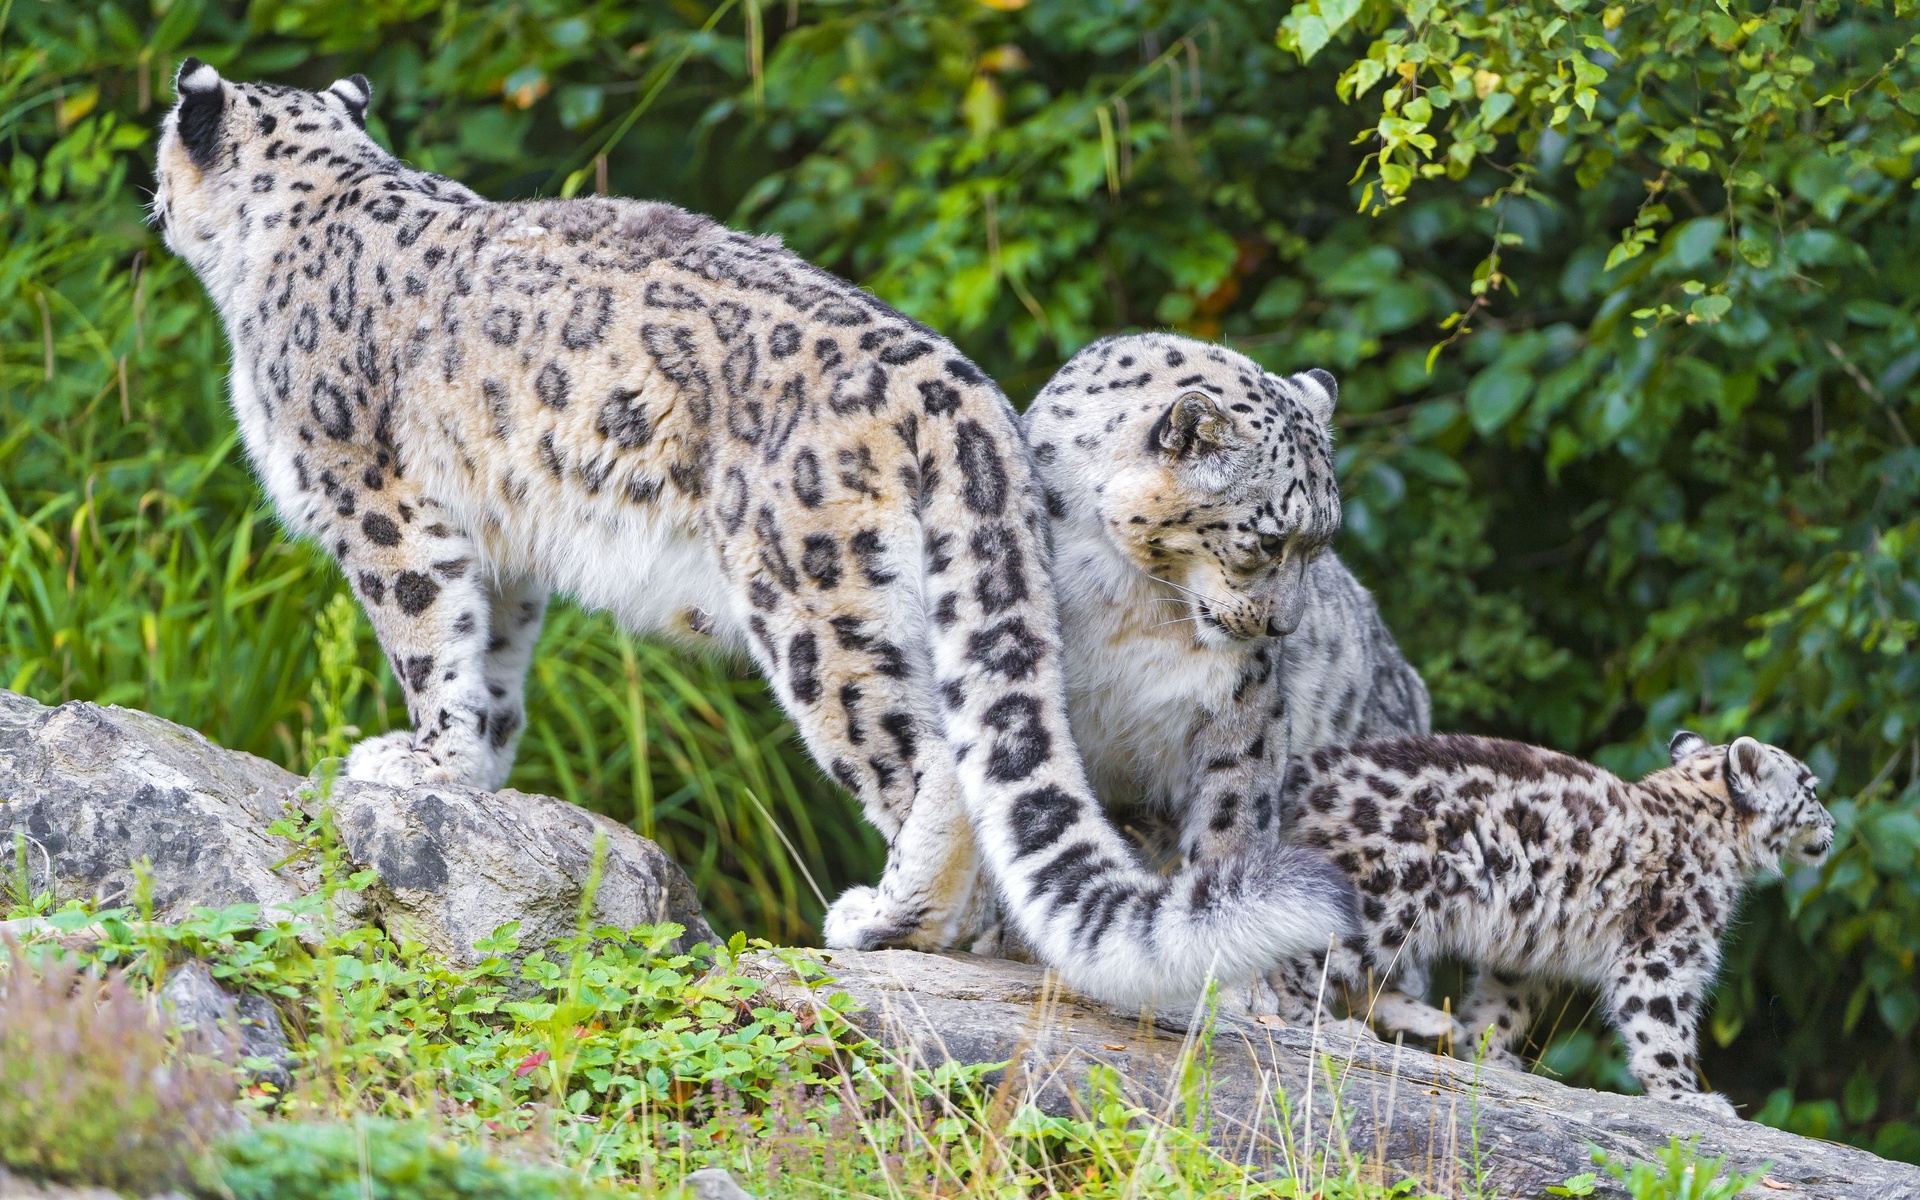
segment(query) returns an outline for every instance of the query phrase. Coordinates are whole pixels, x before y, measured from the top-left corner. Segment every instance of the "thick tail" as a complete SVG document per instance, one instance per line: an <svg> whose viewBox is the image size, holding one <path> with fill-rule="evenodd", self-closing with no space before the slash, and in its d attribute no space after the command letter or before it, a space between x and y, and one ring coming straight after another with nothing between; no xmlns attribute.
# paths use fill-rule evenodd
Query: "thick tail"
<svg viewBox="0 0 1920 1200"><path fill-rule="evenodd" d="M1165 878L1144 870L1093 794L1069 731L1056 609L1049 581L1046 512L1009 404L992 384L966 361L952 357L918 388L922 396L937 396L919 430L923 468L921 517L927 544L925 602L932 617L932 654L947 739L958 757L961 793L984 860L1003 898L1006 916L1041 958L1079 992L1122 1006L1190 1004L1212 979L1242 983L1298 954L1321 951L1354 928L1353 892L1341 872L1310 851L1278 847L1257 857L1206 863Z"/></svg>

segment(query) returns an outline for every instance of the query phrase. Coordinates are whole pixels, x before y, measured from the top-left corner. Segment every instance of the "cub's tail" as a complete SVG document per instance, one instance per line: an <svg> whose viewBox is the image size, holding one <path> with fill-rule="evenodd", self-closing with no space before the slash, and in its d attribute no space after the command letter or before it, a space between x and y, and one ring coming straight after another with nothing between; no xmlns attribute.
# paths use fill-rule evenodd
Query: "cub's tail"
<svg viewBox="0 0 1920 1200"><path fill-rule="evenodd" d="M1090 789L1067 719L1057 616L1049 581L1047 515L1008 402L977 368L956 356L938 365L918 390L939 395L939 415L921 424L922 445L941 469L927 474L920 515L927 546L924 601L932 617L932 655L947 742L957 754L961 790L983 859L998 885L1007 917L1041 958L1077 990L1110 1003L1132 1006L1190 1004L1212 979L1241 983L1299 954L1320 951L1355 928L1353 889L1332 864L1307 850L1278 847L1257 857L1203 864L1165 878L1143 868Z"/></svg>

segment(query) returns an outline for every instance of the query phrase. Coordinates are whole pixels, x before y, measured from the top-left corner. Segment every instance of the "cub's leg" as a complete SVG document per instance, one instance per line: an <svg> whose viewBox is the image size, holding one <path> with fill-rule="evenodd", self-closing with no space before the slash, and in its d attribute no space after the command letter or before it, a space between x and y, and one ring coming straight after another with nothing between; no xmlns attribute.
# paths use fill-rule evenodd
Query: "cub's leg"
<svg viewBox="0 0 1920 1200"><path fill-rule="evenodd" d="M1609 1013L1627 1046L1629 1069L1650 1097L1686 1104L1733 1119L1738 1115L1726 1096L1701 1091L1690 1063L1696 1049L1697 1027L1713 973L1711 962L1670 963L1660 948L1645 952L1637 945L1617 958L1604 992ZM1687 932L1680 929L1673 937L1681 938Z"/></svg>
<svg viewBox="0 0 1920 1200"><path fill-rule="evenodd" d="M484 677L489 704L486 732L492 754L487 775L480 786L494 791L505 784L515 758L517 746L525 727L524 681L539 638L548 597L548 588L530 579L495 580L488 585L488 640L484 662Z"/></svg>
<svg viewBox="0 0 1920 1200"><path fill-rule="evenodd" d="M743 586L748 647L816 761L860 800L868 818L888 841L887 864L879 886L851 888L830 907L823 931L828 946L863 949L892 945L944 950L961 938L979 918L974 899L978 863L952 751L941 729L924 649L890 640L925 623L905 560L895 567L889 548L916 565L921 545L918 527L875 525L846 537L823 528L782 530L770 507L757 520L742 520L723 540L723 558Z"/></svg>
<svg viewBox="0 0 1920 1200"><path fill-rule="evenodd" d="M1479 1057L1484 1042L1485 1062L1521 1071L1525 1066L1514 1050L1531 1023L1543 995L1543 989L1533 981L1505 972L1483 970L1477 973L1462 1014L1461 1053L1468 1057Z"/></svg>
<svg viewBox="0 0 1920 1200"><path fill-rule="evenodd" d="M361 602L405 694L413 728L361 741L347 756L347 777L401 786L438 781L492 787L500 748L493 745L489 725L494 708L487 686L487 650L493 600L479 569L472 538L449 522L438 506L399 479L377 492L363 492L352 516L329 519L322 533Z"/></svg>

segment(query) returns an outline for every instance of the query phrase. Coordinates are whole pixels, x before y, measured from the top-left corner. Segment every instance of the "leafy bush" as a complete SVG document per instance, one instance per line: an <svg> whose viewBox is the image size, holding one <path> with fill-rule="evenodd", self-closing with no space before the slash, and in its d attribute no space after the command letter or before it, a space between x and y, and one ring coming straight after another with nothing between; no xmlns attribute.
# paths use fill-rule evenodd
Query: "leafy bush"
<svg viewBox="0 0 1920 1200"><path fill-rule="evenodd" d="M433 1138L424 1123L364 1120L351 1122L269 1123L219 1147L216 1178L234 1200L579 1200L612 1194L586 1186L567 1173L534 1167Z"/></svg>
<svg viewBox="0 0 1920 1200"><path fill-rule="evenodd" d="M272 0L129 0L125 3L12 5L0 46L0 125L9 197L0 240L0 679L50 701L78 696L141 705L297 766L320 720L311 619L341 587L329 569L276 533L239 456L221 392L221 336L202 293L139 218L151 137L173 63L193 52L231 75L317 85L356 69L375 82L373 132L403 155L502 198L598 187L671 200L770 232L960 341L1020 400L1094 334L1156 324L1223 339L1276 368L1322 365L1341 375L1342 543L1434 692L1438 725L1535 739L1637 773L1678 725L1775 739L1815 765L1846 832L1832 863L1759 894L1735 940L1709 1025L1709 1081L1768 1119L1920 1160L1920 978L1920 448L1920 314L1913 11L1901 4L1599 3L1304 3L1289 13L1223 0L925 0L646 6L551 0L504 6ZM633 822L693 869L714 920L794 939L819 915L779 831L826 891L873 872L878 844L804 759L759 683L561 612L542 646L516 785L556 792ZM385 674L345 716L370 732L402 718ZM1613 1057L1569 1048L1552 1059L1602 1076ZM358 623L359 661L379 659Z"/></svg>
<svg viewBox="0 0 1920 1200"><path fill-rule="evenodd" d="M177 1052L152 1012L117 971L98 978L57 963L36 971L10 945L0 956L0 1164L33 1177L152 1192L185 1181L198 1155L233 1124L234 1081L230 1069L219 1060Z"/></svg>

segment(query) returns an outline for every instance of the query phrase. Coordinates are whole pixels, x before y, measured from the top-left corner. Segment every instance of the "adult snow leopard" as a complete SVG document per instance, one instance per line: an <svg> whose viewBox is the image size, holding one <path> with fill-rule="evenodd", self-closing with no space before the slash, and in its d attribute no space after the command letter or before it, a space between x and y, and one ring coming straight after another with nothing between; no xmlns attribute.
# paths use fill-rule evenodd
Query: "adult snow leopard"
<svg viewBox="0 0 1920 1200"><path fill-rule="evenodd" d="M1702 1091L1688 1063L1720 959L1721 943L1747 879L1777 870L1783 858L1818 864L1833 846L1834 820L1818 800L1813 773L1790 754L1746 736L1720 747L1684 730L1669 742L1670 765L1633 784L1564 754L1496 739L1460 736L1390 739L1316 751L1291 764L1284 804L1289 838L1332 854L1361 890L1363 935L1343 947L1303 958L1277 974L1281 1015L1308 1021L1322 991L1347 995L1350 1013L1416 1036L1450 1037L1459 1052L1478 1052L1483 1036L1493 1058L1517 1065L1509 1049L1524 1036L1549 984L1559 979L1595 985L1627 1048L1629 1069L1649 1095L1734 1116L1726 1097ZM1467 959L1478 971L1460 1021L1425 1004L1429 966L1442 955ZM1368 973L1382 990L1368 994Z"/></svg>
<svg viewBox="0 0 1920 1200"><path fill-rule="evenodd" d="M216 302L232 345L231 398L247 450L283 520L336 556L404 687L414 728L363 741L348 757L349 776L406 785L444 781L497 787L509 768L522 719L521 686L549 589L560 589L642 631L691 620L753 656L820 765L855 794L891 846L881 884L838 899L825 929L831 945L945 947L974 919L975 839L1020 934L1076 988L1116 1003L1187 1000L1215 974L1244 979L1350 928L1350 888L1315 856L1203 866L1166 880L1141 868L1092 795L1066 721L1055 604L1046 583L1045 512L1006 398L944 339L779 246L667 205L610 199L490 203L456 182L405 166L364 133L370 86L357 75L317 92L223 80L210 64L186 61L158 149L155 215Z"/></svg>
<svg viewBox="0 0 1920 1200"><path fill-rule="evenodd" d="M1283 772L1290 755L1358 739L1428 733L1431 707L1423 682L1406 662L1367 592L1327 548L1339 528L1341 511L1328 426L1338 389L1327 371L1282 379L1229 349L1171 334L1149 333L1103 339L1081 350L1043 389L1022 419L1051 516L1071 725L1098 793L1110 802L1138 804L1178 826L1177 849L1190 863L1229 857L1273 845Z"/></svg>

